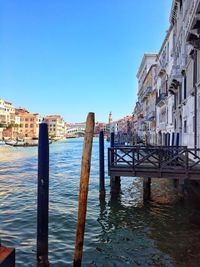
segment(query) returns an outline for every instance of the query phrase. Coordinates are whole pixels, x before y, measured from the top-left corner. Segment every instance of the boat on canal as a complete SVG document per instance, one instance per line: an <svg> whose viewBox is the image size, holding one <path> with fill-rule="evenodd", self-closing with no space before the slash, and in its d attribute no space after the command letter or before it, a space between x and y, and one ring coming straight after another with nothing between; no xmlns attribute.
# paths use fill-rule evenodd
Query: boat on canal
<svg viewBox="0 0 200 267"><path fill-rule="evenodd" d="M20 141L10 140L12 141L6 141L5 144L6 145L14 147L33 147L38 146L38 141L35 142L35 139L34 141L32 140L34 142ZM53 143L51 142L53 141L49 140L49 144Z"/></svg>

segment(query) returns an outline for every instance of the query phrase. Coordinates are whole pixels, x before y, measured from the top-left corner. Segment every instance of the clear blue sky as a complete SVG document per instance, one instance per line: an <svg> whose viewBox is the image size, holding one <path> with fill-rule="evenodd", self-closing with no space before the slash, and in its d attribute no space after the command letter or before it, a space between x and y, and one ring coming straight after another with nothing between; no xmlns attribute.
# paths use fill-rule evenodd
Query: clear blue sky
<svg viewBox="0 0 200 267"><path fill-rule="evenodd" d="M172 0L32 0L0 0L0 97L10 101L16 106L22 106L33 112L37 112L44 116L48 114L61 114L67 122L75 122L84 121L88 111L96 112L96 121L107 121L109 111L113 112L113 120L132 113L137 93L137 86L136 73L144 52L158 52L169 24L169 16Z"/></svg>

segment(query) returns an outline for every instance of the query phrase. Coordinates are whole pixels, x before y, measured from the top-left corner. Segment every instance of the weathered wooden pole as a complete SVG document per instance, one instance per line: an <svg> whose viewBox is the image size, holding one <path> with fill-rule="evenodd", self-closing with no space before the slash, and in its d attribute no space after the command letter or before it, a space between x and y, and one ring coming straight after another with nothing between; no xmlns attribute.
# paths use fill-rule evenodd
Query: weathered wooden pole
<svg viewBox="0 0 200 267"><path fill-rule="evenodd" d="M39 136L38 159L38 189L37 212L37 262L36 267L49 267L48 254L48 219L49 197L49 149L48 130L48 126L46 122L42 122L39 127Z"/></svg>
<svg viewBox="0 0 200 267"><path fill-rule="evenodd" d="M147 178L143 178L143 199L144 201L149 200L150 200L151 192L151 178L149 177Z"/></svg>
<svg viewBox="0 0 200 267"><path fill-rule="evenodd" d="M85 223L86 217L87 203L88 189L90 170L91 155L94 130L94 113L89 113L87 118L86 127L83 150L82 159L81 169L80 182L79 200L78 213L78 219L76 233L75 249L73 266L76 267L81 267L83 249L84 237Z"/></svg>
<svg viewBox="0 0 200 267"><path fill-rule="evenodd" d="M102 131L100 131L99 136L99 176L100 174L99 179L100 179L99 182L99 194L100 198L104 198L105 196L105 173L104 156L104 132Z"/></svg>

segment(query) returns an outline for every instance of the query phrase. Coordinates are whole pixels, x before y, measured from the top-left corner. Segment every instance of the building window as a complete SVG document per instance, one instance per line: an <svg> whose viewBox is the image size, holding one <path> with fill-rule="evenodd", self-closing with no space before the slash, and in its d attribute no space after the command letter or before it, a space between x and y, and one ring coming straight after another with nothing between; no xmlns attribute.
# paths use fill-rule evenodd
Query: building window
<svg viewBox="0 0 200 267"><path fill-rule="evenodd" d="M30 128L33 128L35 126L32 124L30 124Z"/></svg>
<svg viewBox="0 0 200 267"><path fill-rule="evenodd" d="M25 124L25 128L28 128L28 124Z"/></svg>
<svg viewBox="0 0 200 267"><path fill-rule="evenodd" d="M187 133L187 122L188 121L184 120L184 133Z"/></svg>
<svg viewBox="0 0 200 267"><path fill-rule="evenodd" d="M25 121L28 121L28 118L25 118Z"/></svg>

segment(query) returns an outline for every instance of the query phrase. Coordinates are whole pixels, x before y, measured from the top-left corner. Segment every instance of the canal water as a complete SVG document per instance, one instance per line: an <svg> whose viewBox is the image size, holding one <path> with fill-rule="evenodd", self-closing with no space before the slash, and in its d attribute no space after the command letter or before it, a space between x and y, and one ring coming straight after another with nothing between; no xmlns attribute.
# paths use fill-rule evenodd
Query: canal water
<svg viewBox="0 0 200 267"><path fill-rule="evenodd" d="M189 221L189 217L193 211L192 205L182 202L172 205L162 205L150 203L143 205L142 196L142 186L140 178L122 178L122 190L120 195L114 199L110 197L109 189L109 179L106 175L106 197L105 202L100 203L98 193L98 175L99 171L98 160L98 139L94 139L93 148L86 227L83 260L83 266L97 266L101 267L118 266L144 266L200 266L200 229L191 225ZM35 266L36 250L36 213L37 191L37 147L17 148L0 146L0 236L2 244L16 248L16 267L28 267ZM75 232L76 227L80 169L83 139L79 138L50 144L50 207L49 230L49 257L52 267L72 266L72 262L74 250Z"/></svg>

